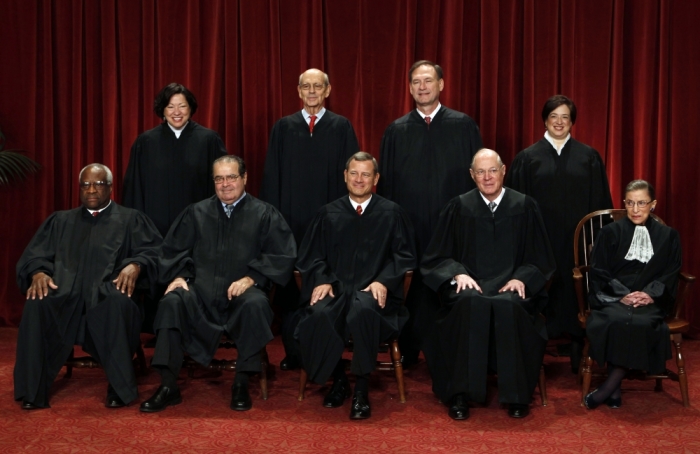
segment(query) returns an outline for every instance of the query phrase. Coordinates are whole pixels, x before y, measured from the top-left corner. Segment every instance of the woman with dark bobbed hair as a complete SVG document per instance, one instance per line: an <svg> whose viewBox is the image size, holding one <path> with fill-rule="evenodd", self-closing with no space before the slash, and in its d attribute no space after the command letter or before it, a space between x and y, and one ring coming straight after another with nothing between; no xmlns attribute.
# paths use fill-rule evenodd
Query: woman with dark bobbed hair
<svg viewBox="0 0 700 454"><path fill-rule="evenodd" d="M557 264L557 270L553 278L549 292L549 302L544 312L547 320L547 329L550 339L569 334L572 340L571 357L572 371L576 373L580 364L583 332L577 320L578 310L571 271L574 266L573 247L573 236L578 222L588 213L602 209L612 208L612 202L604 165L599 153L591 147L576 140L569 133L577 118L577 108L572 100L562 95L554 95L545 102L542 112L542 119L546 130L542 139L516 155L505 181L506 186L533 197L539 204Z"/></svg>
<svg viewBox="0 0 700 454"><path fill-rule="evenodd" d="M140 135L132 146L129 164L124 179L123 205L143 212L151 218L162 235L165 236L170 226L177 216L190 204L204 199L214 194L214 186L211 176L212 163L217 158L227 153L224 144L217 133L198 124L191 120L198 106L195 96L183 84L171 83L162 89L154 100L154 113L164 120L162 124Z"/></svg>
<svg viewBox="0 0 700 454"><path fill-rule="evenodd" d="M588 299L591 310L586 329L590 344L590 355L599 365L608 364L608 377L601 386L586 396L584 401L587 408L593 409L604 402L611 408L621 407L621 381L630 369L645 371L654 374L664 372L666 360L671 358L670 334L664 319L673 308L681 262L681 245L677 231L654 220L650 215L657 203L653 186L643 180L634 180L627 185L625 192L626 217L601 229L591 254Z"/></svg>

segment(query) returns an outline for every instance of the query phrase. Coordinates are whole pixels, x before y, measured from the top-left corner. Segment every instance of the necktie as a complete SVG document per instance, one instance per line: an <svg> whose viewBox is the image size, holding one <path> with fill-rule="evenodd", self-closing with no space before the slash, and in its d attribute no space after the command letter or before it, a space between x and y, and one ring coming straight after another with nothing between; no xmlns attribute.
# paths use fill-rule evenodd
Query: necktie
<svg viewBox="0 0 700 454"><path fill-rule="evenodd" d="M224 210L228 218L230 218L234 207L233 204L227 204L226 206L225 204Z"/></svg>
<svg viewBox="0 0 700 454"><path fill-rule="evenodd" d="M93 217L97 217L99 214L99 212L98 211L94 211L92 214Z"/></svg>
<svg viewBox="0 0 700 454"><path fill-rule="evenodd" d="M358 215L362 215L363 210L361 205L358 205L356 209L356 211Z"/></svg>
<svg viewBox="0 0 700 454"><path fill-rule="evenodd" d="M425 121L427 124L429 126L431 122L431 118L430 116L426 116L425 119Z"/></svg>
<svg viewBox="0 0 700 454"><path fill-rule="evenodd" d="M316 119L317 118L316 115L312 115L310 117L309 128L311 137L313 135L313 131Z"/></svg>
<svg viewBox="0 0 700 454"><path fill-rule="evenodd" d="M491 201L488 205L492 213L492 216L495 216L495 210L497 206L497 204L495 202Z"/></svg>

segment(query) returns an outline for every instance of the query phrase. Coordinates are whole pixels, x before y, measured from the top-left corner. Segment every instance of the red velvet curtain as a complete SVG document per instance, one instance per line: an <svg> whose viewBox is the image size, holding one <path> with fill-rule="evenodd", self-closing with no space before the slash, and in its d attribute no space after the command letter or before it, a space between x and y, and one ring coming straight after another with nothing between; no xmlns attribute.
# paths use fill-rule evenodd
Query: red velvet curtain
<svg viewBox="0 0 700 454"><path fill-rule="evenodd" d="M539 111L551 94L564 93L575 100L580 114L572 135L598 149L605 161L615 204L620 208L624 184L635 177L649 179L657 188L658 214L680 231L684 247L684 268L700 276L700 238L693 234L697 216L693 205L700 195L699 121L700 39L700 3L688 0L442 0L358 0L351 2L327 0L228 1L224 0L4 0L0 9L0 127L8 137L8 147L26 149L44 168L26 182L0 188L2 219L0 226L0 324L18 324L23 299L14 282L16 261L40 223L51 212L78 206L77 174L85 164L96 161L109 165L115 174L114 198L121 200L121 183L135 136L159 123L151 108L155 93L170 81L182 82L196 94L200 106L194 120L219 132L230 152L244 156L249 166L249 191L257 195L269 132L275 120L300 108L296 87L298 75L311 66L328 71L333 89L327 107L352 121L363 149L377 155L384 127L411 108L406 71L412 62L423 57L440 63L445 71L445 89L441 98L445 105L470 114L480 125L485 145L499 151L507 165L517 152L539 139L544 131ZM700 309L687 307L695 332L700 331Z"/></svg>

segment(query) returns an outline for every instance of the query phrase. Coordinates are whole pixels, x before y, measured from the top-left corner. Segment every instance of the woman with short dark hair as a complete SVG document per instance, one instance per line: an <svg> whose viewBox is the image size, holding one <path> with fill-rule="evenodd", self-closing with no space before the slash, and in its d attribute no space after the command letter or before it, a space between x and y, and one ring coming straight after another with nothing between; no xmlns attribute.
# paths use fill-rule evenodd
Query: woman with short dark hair
<svg viewBox="0 0 700 454"><path fill-rule="evenodd" d="M554 95L545 102L542 112L542 119L546 130L542 139L516 155L510 170L506 175L505 186L533 197L539 204L557 264L557 270L553 277L549 293L549 302L544 311L547 321L547 329L550 339L566 335L572 338L571 359L572 371L577 372L580 364L583 331L577 319L578 310L571 271L574 266L573 239L575 229L579 221L589 212L613 207L604 164L598 152L593 148L574 139L569 133L577 118L576 104L564 95Z"/></svg>

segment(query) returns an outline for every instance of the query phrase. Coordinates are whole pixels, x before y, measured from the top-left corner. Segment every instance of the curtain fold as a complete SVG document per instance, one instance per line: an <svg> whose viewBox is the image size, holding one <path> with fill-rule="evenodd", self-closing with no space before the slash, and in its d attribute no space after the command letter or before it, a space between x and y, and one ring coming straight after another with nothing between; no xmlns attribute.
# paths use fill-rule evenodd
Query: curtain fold
<svg viewBox="0 0 700 454"><path fill-rule="evenodd" d="M408 91L407 69L416 59L431 59L442 65L446 74L441 103L472 116L480 126L485 145L499 151L507 166L518 152L541 138L545 130L539 113L546 98L558 92L570 96L578 106L578 118L572 135L597 149L605 161L615 204L620 208L624 185L633 178L645 178L657 187L658 214L680 231L684 249L684 269L700 276L700 241L694 233L697 216L689 203L700 195L698 110L700 70L700 3L687 1L655 0L440 0L358 0L350 3L327 0L228 1L224 0L65 0L4 0L0 18L0 100L0 127L7 137L7 148L25 148L44 168L25 182L0 189L0 240L5 253L0 258L0 325L17 325L24 300L14 282L16 261L38 226L51 212L78 206L77 172L89 162L103 162L115 172L114 199L119 202L130 148L138 134L161 123L151 109L156 92L173 80L184 84L195 93L200 107L192 119L219 132L230 152L242 155L249 167L248 191L258 194L270 130L275 121L300 109L297 78L306 68L317 67L329 73L332 89L327 107L352 121L362 148L376 156L385 126L414 107ZM700 333L700 311L691 306L685 309L695 333Z"/></svg>

